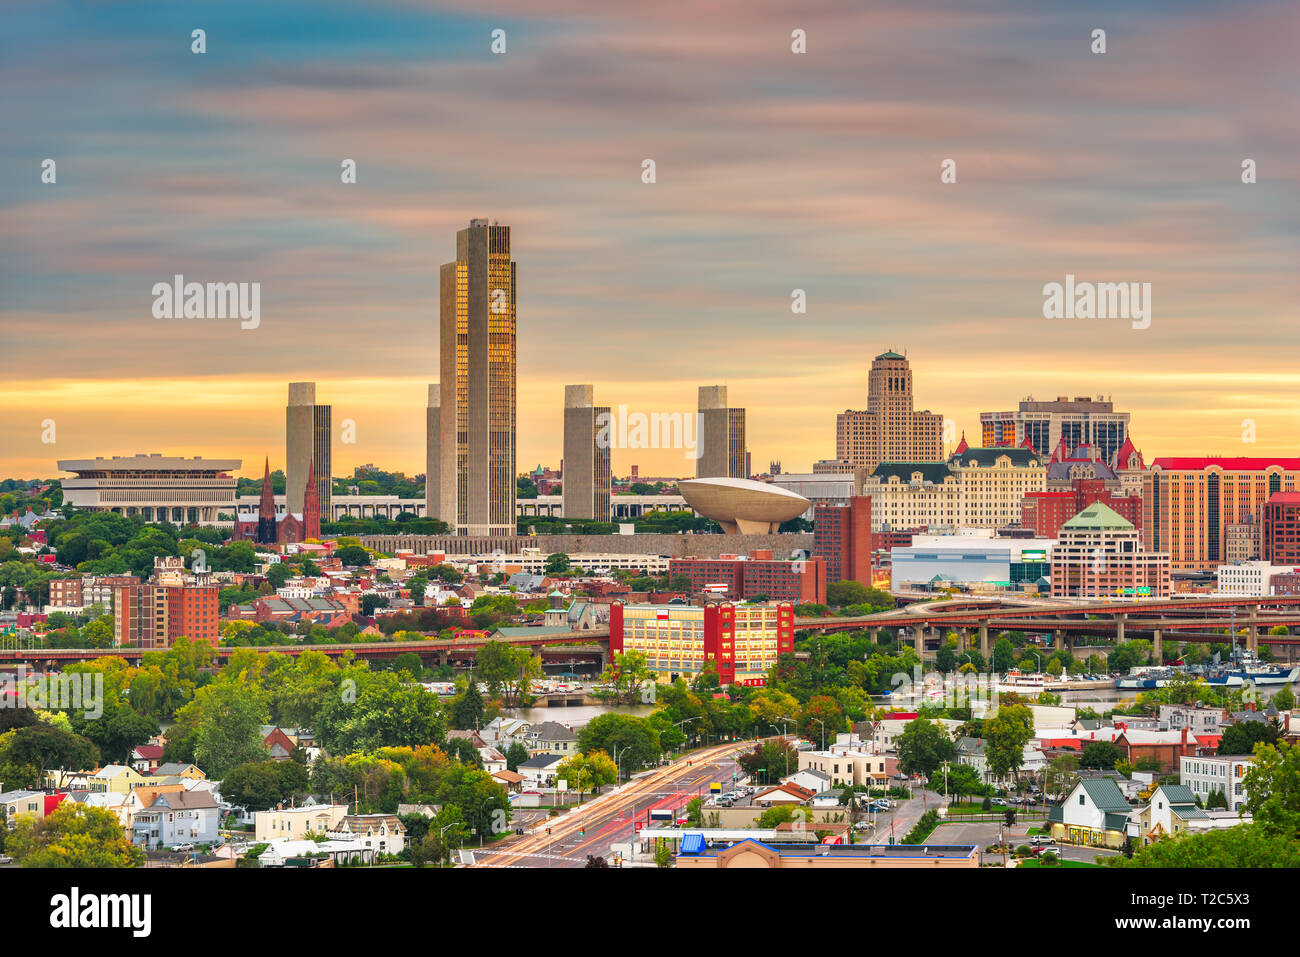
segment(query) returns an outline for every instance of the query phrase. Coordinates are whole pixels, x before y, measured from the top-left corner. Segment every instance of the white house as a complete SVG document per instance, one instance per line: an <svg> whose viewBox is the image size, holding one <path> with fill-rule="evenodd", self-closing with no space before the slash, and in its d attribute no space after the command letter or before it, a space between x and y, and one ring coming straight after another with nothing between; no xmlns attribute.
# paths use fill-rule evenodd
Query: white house
<svg viewBox="0 0 1300 957"><path fill-rule="evenodd" d="M381 854L400 854L405 847L406 828L395 814L369 814L365 815L349 815L325 834L332 840L359 842L362 846Z"/></svg>
<svg viewBox="0 0 1300 957"><path fill-rule="evenodd" d="M1131 807L1115 781L1107 776L1081 779L1061 803L1053 807L1048 817L1053 837L1057 842L1091 846L1120 847L1127 838Z"/></svg>
<svg viewBox="0 0 1300 957"><path fill-rule="evenodd" d="M531 789L537 789L554 786L558 767L566 759L559 754L541 753L532 756L518 765L517 772L524 778L524 786Z"/></svg>

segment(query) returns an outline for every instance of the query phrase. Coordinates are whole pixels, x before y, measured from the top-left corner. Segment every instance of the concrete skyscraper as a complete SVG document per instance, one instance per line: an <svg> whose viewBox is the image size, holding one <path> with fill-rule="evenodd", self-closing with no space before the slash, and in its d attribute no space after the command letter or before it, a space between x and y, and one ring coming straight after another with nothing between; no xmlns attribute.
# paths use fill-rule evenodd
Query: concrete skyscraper
<svg viewBox="0 0 1300 957"><path fill-rule="evenodd" d="M428 389L428 399L426 415L426 516L437 518L440 502L439 438L440 418L440 384L429 384Z"/></svg>
<svg viewBox="0 0 1300 957"><path fill-rule="evenodd" d="M323 516L331 516L332 460L331 406L315 404L315 382L289 383L286 413L286 511L292 514L300 514L304 511L305 489L309 473L314 471L319 506Z"/></svg>
<svg viewBox="0 0 1300 957"><path fill-rule="evenodd" d="M748 459L745 440L745 409L728 407L726 385L699 386L697 440L699 444L697 464L697 478L729 477L736 478L749 478Z"/></svg>
<svg viewBox="0 0 1300 957"><path fill-rule="evenodd" d="M867 407L865 411L847 410L837 416L836 440L836 461L816 465L814 471L836 471L851 472L856 467L872 469L881 462L937 462L943 459L943 422L941 414L915 410L912 372L905 356L889 351L874 357L868 375Z"/></svg>
<svg viewBox="0 0 1300 957"><path fill-rule="evenodd" d="M437 507L433 516L451 525L457 535L514 535L516 528L516 265L510 258L510 227L491 224L485 219L472 219L468 227L457 232L455 261L442 265L440 273L440 401L438 417Z"/></svg>
<svg viewBox="0 0 1300 957"><path fill-rule="evenodd" d="M609 521L611 514L610 407L594 407L594 391L592 385L566 385L564 410L563 513L564 518Z"/></svg>

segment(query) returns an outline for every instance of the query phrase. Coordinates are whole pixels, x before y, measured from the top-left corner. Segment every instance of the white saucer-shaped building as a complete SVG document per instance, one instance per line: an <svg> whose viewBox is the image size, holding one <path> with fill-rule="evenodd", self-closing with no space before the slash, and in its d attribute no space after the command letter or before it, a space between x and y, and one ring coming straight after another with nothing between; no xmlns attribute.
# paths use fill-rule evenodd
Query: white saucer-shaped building
<svg viewBox="0 0 1300 957"><path fill-rule="evenodd" d="M782 523L797 518L812 506L809 500L791 491L771 484L741 478L717 477L678 481L678 489L688 505L705 518L718 522L726 534L775 534Z"/></svg>

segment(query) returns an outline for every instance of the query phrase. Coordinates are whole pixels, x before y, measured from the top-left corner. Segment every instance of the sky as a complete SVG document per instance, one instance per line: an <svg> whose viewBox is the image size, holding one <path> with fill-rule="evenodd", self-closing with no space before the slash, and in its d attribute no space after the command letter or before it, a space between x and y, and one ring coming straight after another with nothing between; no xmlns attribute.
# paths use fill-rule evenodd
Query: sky
<svg viewBox="0 0 1300 957"><path fill-rule="evenodd" d="M9 4L0 29L0 279L0 476L55 477L57 459L144 452L242 458L241 475L283 466L287 382L316 380L318 401L333 405L335 476L362 464L422 473L427 384L438 380L438 265L454 258L455 232L480 216L511 226L518 279L518 470L560 463L564 384L593 383L597 403L644 412L693 412L698 385L727 384L732 405L745 407L754 470L802 471L835 453L835 413L865 406L869 360L891 347L911 358L917 401L977 437L979 412L1012 409L1022 397L1111 396L1145 455L1296 455L1300 427L1297 311L1300 6L1281 2L1105 2L1089 4L731 0L624 4L602 0L106 3ZM260 282L261 321L154 318L152 287L179 274L194 282ZM1151 321L1043 318L1044 284L1077 281L1151 283ZM614 450L615 474L693 475L695 462L678 450ZM792 53L792 31L805 30L807 53ZM206 53L192 53L192 30L205 30ZM343 160L356 161L356 183L341 182ZM807 312L791 312L793 290L805 291ZM655 160L655 183L642 182L643 159ZM492 53L493 30L505 30L505 53ZM42 182L43 160L55 160L55 183ZM1254 160L1257 182L1241 182L1245 159ZM944 160L955 163L956 183L940 181Z"/></svg>

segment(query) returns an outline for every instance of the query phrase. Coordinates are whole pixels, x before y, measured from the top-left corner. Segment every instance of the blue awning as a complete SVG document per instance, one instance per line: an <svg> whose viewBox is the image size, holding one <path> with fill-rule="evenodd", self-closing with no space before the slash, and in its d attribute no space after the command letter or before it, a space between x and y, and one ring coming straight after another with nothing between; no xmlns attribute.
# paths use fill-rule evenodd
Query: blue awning
<svg viewBox="0 0 1300 957"><path fill-rule="evenodd" d="M688 834L683 836L681 844L681 854L690 854L697 855L703 852L705 848L705 841L702 834Z"/></svg>

